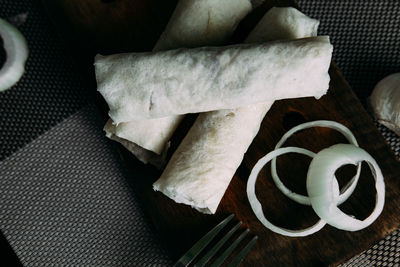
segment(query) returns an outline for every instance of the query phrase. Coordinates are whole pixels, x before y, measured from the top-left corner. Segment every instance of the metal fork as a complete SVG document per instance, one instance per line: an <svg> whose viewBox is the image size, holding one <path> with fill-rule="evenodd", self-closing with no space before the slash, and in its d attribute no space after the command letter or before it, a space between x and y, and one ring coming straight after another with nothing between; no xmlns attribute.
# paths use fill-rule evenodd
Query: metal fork
<svg viewBox="0 0 400 267"><path fill-rule="evenodd" d="M232 214L225 219L212 229L204 236L175 263L174 267L188 266L206 247L215 237L231 220L235 216ZM223 245L236 231L240 226L243 222L238 222L211 248L209 250L203 257L198 260L194 266L203 266L210 261L210 260L218 251ZM246 228L231 244L210 266L220 266L239 244L248 233L249 229ZM227 266L238 266L243 259L244 259L255 243L258 237L254 236L247 244L234 258Z"/></svg>

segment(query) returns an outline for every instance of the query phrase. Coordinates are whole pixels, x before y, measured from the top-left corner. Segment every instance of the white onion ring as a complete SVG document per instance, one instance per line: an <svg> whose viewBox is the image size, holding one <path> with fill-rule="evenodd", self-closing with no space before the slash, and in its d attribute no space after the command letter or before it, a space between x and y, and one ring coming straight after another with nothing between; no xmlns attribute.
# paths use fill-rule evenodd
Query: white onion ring
<svg viewBox="0 0 400 267"><path fill-rule="evenodd" d="M28 55L28 50L27 43L24 37L15 27L4 20L0 18L0 35L3 41L3 45L6 53L6 60L4 64L0 70L0 92L5 90L9 88L19 81L24 72L24 68Z"/></svg>
<svg viewBox="0 0 400 267"><path fill-rule="evenodd" d="M306 155L311 157L315 157L315 153L305 149L296 147L287 147L283 148L280 148L272 151L260 159L253 168L249 177L247 184L247 195L251 206L256 216L265 227L276 233L292 237L297 237L306 236L314 233L325 227L326 221L320 220L312 226L305 229L299 230L292 230L279 227L273 224L265 218L262 207L255 194L255 186L258 175L262 168L270 161L274 158L283 154L292 152ZM332 188L332 191L337 191L335 195L339 195L339 188L337 184L337 187Z"/></svg>
<svg viewBox="0 0 400 267"><path fill-rule="evenodd" d="M315 156L310 165L307 176L307 190L313 209L321 219L325 221L329 224L339 229L351 231L355 231L360 230L370 225L379 216L383 209L385 194L385 187L381 170L376 162L365 150L350 144L337 144L321 151ZM355 165L363 161L367 161L375 180L375 185L377 193L375 207L371 215L362 221L354 218L342 212L337 206L335 199L336 190L332 182L336 180L334 176L336 170L343 165L350 164Z"/></svg>
<svg viewBox="0 0 400 267"><path fill-rule="evenodd" d="M356 138L348 128L338 122L325 120L319 120L317 121L307 122L294 127L284 134L277 144L276 143L275 149L280 148L285 141L292 135L297 132L301 130L313 127L324 127L333 129L338 131L345 136L348 141L358 147L358 144ZM283 194L294 201L300 204L307 205L311 205L309 197L292 191L285 186L280 179L277 173L276 164L276 157L271 160L271 173L274 183ZM338 198L338 205L339 205L346 201L353 192L357 184L360 175L361 167L361 162L357 167L357 171L355 175L342 189Z"/></svg>

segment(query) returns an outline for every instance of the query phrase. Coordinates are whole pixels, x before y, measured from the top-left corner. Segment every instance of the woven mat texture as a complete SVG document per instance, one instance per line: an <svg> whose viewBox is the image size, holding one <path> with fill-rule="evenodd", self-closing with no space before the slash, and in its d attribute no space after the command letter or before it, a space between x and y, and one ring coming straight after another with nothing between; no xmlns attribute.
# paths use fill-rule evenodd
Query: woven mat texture
<svg viewBox="0 0 400 267"><path fill-rule="evenodd" d="M168 256L144 212L129 181L132 177L125 173L113 143L105 138L102 129L104 122L94 104L88 101L90 93L69 54L67 46L62 42L44 13L39 0L0 0L0 17L11 20L18 14L27 14L27 20L18 27L27 39L30 51L25 74L18 84L0 95L0 228L24 265L29 266L167 266L171 264ZM335 47L334 59L364 105L376 83L388 74L400 72L400 1L386 0L382 1L298 0L299 5L304 13L321 21L320 34L329 34ZM399 266L400 254L400 231L398 230L368 250L348 261L344 266ZM400 138L382 126L377 126L397 156L400 157ZM4 55L4 51L0 51L0 62Z"/></svg>

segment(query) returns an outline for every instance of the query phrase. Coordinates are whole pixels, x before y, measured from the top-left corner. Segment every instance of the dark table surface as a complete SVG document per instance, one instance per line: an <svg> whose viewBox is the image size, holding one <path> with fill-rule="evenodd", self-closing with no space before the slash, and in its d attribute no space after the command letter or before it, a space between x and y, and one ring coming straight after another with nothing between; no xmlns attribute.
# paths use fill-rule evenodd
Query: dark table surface
<svg viewBox="0 0 400 267"><path fill-rule="evenodd" d="M18 27L27 39L30 51L25 74L18 84L0 95L0 229L23 264L28 266L63 265L67 266L84 265L120 266L125 265L141 266L170 264L170 260L142 209L135 192L128 180L132 178L125 172L113 143L105 138L102 129L104 120L91 100L91 92L68 51L68 47L56 33L38 0L0 0L0 17L12 20L15 15L27 13L27 19ZM391 0L381 1L339 1L299 0L299 5L304 13L321 21L319 34L329 34L335 48L333 58L364 105L375 84L386 75L400 71L400 2ZM396 231L367 251L346 263L353 266L399 265L400 253L400 232ZM400 153L400 139L392 132L383 127L378 127L398 157ZM4 57L4 53L0 53L0 61Z"/></svg>

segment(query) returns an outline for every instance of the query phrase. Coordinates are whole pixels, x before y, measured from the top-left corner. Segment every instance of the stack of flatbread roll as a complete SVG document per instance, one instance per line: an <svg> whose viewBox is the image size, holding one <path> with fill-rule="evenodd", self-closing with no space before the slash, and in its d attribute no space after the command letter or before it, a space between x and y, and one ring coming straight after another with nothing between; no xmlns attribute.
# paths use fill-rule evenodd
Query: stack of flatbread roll
<svg viewBox="0 0 400 267"><path fill-rule="evenodd" d="M106 56L95 56L95 69L98 89L108 104L110 119L105 126L106 136L121 143L143 162L162 166L169 140L186 113L201 113L167 164L159 180L152 186L177 202L187 204L204 213L215 213L226 190L245 153L258 132L261 122L275 100L312 96L318 99L328 91L330 79L328 73L333 48L326 36L316 36L319 22L306 16L294 8L272 8L258 23L243 44L224 46L238 24L254 8L249 0L180 0L166 28L152 52L119 54Z"/></svg>

